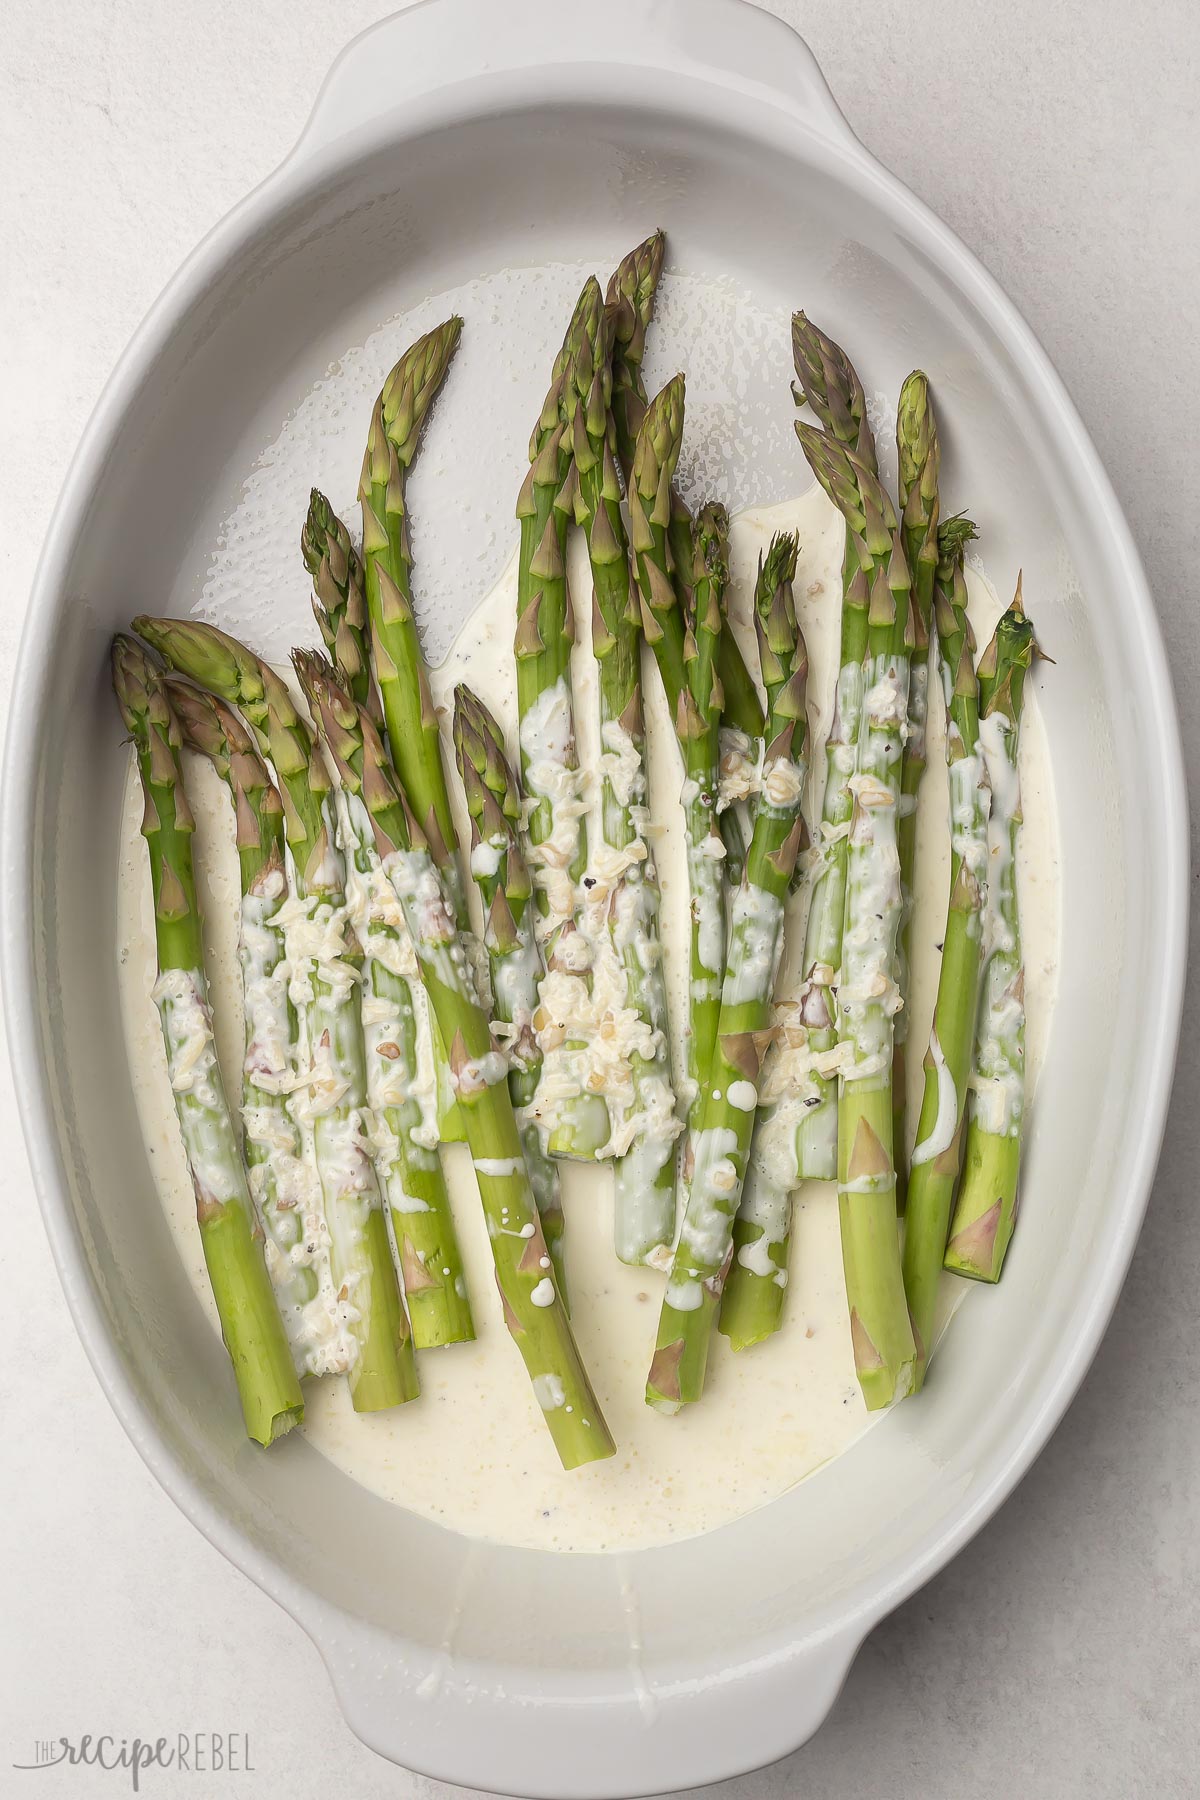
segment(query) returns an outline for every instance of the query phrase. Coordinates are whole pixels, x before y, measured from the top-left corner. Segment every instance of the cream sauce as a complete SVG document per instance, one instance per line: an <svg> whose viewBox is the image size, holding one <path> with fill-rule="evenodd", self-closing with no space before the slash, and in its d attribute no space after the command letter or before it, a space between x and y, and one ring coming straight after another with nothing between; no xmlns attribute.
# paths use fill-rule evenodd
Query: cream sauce
<svg viewBox="0 0 1200 1800"><path fill-rule="evenodd" d="M420 1356L421 1401L388 1414L355 1415L344 1381L308 1382L304 1433L314 1448L378 1495L470 1535L541 1548L583 1551L626 1550L706 1531L764 1504L844 1450L870 1423L855 1378L842 1279L835 1186L811 1182L797 1196L784 1327L771 1341L737 1356L716 1336L704 1403L665 1419L642 1401L662 1293L661 1276L618 1263L612 1248L612 1170L561 1163L573 1324L618 1447L615 1458L567 1475L560 1470L533 1393L499 1315L487 1237L465 1146L444 1153L479 1336L475 1342ZM216 1329L154 1008L153 919L135 782L125 808L119 919L124 1019L135 1092L164 1207L196 1293ZM809 816L820 779L838 659L841 523L816 487L798 500L734 517L731 535L732 589L738 635L753 668L757 659L749 610L758 555L776 530L800 532L795 602L810 654ZM1032 1092L1049 1033L1058 963L1059 885L1053 788L1036 695L1030 681L1019 743L1024 812L1019 884L1026 971L1028 1085ZM916 1121L945 914L950 859L941 683L929 683L928 774L920 805L910 1001L910 1129ZM197 821L196 848L219 1054L229 1078L240 1068L241 1029L237 971L238 881L226 792L208 767L189 758L187 776ZM655 669L646 672L652 850L659 867L670 1026L677 1076L683 1073L688 959L687 886L679 753ZM477 610L431 681L449 746L450 700L457 680L475 685L515 743L515 564ZM596 770L602 753L588 631L588 581L581 533L574 533L569 564L579 632L572 665L581 767ZM804 895L790 898L778 993L795 992L803 938ZM971 616L979 643L985 643L1003 606L979 570L967 571ZM969 1285L944 1277L944 1318ZM456 782L460 834L470 842Z"/></svg>

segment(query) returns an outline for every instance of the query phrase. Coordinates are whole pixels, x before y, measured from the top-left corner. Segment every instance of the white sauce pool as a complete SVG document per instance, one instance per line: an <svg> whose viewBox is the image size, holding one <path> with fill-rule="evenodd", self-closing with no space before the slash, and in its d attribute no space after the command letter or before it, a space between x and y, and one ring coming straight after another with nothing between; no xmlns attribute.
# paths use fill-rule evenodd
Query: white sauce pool
<svg viewBox="0 0 1200 1800"><path fill-rule="evenodd" d="M797 1198L784 1329L768 1343L737 1356L716 1336L704 1402L668 1419L646 1407L642 1395L656 1330L663 1279L649 1270L626 1268L613 1255L610 1170L562 1164L573 1324L618 1446L615 1458L570 1474L561 1472L532 1390L502 1323L469 1153L456 1145L446 1154L450 1187L479 1334L477 1342L421 1355L422 1398L389 1414L357 1416L340 1379L307 1383L305 1433L312 1447L377 1495L473 1536L538 1548L583 1551L629 1550L710 1530L773 1499L845 1449L870 1423L855 1379L845 1307L834 1184L809 1184ZM136 1099L164 1208L197 1296L216 1329L154 1007L153 919L138 799L131 780L125 807L118 915L123 1016ZM796 604L809 649L813 725L809 767L819 779L838 653L841 521L815 486L797 501L735 516L732 529L733 589L746 653L756 667L748 608L758 555L776 529L799 530ZM1033 1091L1049 1033L1058 965L1059 883L1053 789L1034 681L1027 687L1020 756L1025 817L1019 887L1026 966L1028 1090ZM227 792L207 766L188 759L189 792L197 817L196 847L219 1051L231 1094L239 1089L241 1029L237 974L237 865ZM929 761L920 804L909 1049L911 1132L919 1105L922 1059L932 1014L950 865L941 683L930 681ZM646 680L652 809L676 1067L686 1001L686 883L678 756L655 669ZM431 684L440 706L465 679L515 732L514 565L468 622ZM579 636L573 667L581 765L593 768L600 751L588 619L586 559L576 532L570 562ZM967 570L971 616L982 647L1003 605L977 568ZM802 900L792 902L779 993L786 994L803 941ZM945 1276L945 1317L970 1286Z"/></svg>

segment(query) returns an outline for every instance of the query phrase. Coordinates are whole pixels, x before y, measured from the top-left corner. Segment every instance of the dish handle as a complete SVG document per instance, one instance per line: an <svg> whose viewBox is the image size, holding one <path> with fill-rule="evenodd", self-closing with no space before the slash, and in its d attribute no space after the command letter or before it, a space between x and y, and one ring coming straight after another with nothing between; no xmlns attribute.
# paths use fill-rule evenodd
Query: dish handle
<svg viewBox="0 0 1200 1800"><path fill-rule="evenodd" d="M331 67L293 155L308 160L342 139L361 136L435 92L445 94L484 81L494 90L513 89L521 72L537 71L543 97L560 71L565 86L568 72L635 67L670 79L709 82L789 113L803 128L844 147L859 147L807 44L788 24L745 0L605 0L605 32L597 33L592 9L549 0L419 0L352 39Z"/></svg>
<svg viewBox="0 0 1200 1800"><path fill-rule="evenodd" d="M651 1670L601 1704L566 1678L557 1692L525 1688L510 1670L500 1682L475 1680L443 1653L427 1660L370 1628L341 1619L332 1628L305 1621L331 1680L340 1710L353 1734L383 1758L423 1773L445 1768L445 1744L454 1738L457 1782L489 1789L502 1768L505 1790L543 1800L565 1794L622 1796L672 1792L766 1767L801 1748L822 1726L836 1703L864 1637L862 1624L836 1629L715 1679L673 1681L659 1688ZM469 1733L464 1734L464 1704L469 1708Z"/></svg>

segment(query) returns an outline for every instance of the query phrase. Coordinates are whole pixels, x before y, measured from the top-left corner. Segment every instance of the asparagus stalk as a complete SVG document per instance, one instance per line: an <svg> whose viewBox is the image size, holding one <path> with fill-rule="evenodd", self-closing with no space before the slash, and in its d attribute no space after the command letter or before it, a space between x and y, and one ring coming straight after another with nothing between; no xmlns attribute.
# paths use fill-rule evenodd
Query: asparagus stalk
<svg viewBox="0 0 1200 1800"><path fill-rule="evenodd" d="M631 478L635 448L648 400L642 372L646 333L652 314L665 251L665 235L658 230L624 258L610 279L605 302L616 318L613 352L613 407L617 454L627 485ZM718 672L725 698L727 727L753 740L761 740L765 724L757 689L732 632L725 632L719 643ZM669 536L680 605L687 607L686 588L690 579L691 518L686 506L672 487ZM736 857L738 835L736 818L725 829L727 847Z"/></svg>
<svg viewBox="0 0 1200 1800"><path fill-rule="evenodd" d="M617 457L627 475L632 465L634 450L646 409L647 394L642 373L646 335L661 274L665 250L665 234L658 229L621 260L610 279L606 295L606 308L613 320L611 407Z"/></svg>
<svg viewBox="0 0 1200 1800"><path fill-rule="evenodd" d="M969 1098L964 1172L950 1228L945 1266L956 1273L991 1282L998 1281L1016 1220L1021 1139L1024 1111L1024 1059L1025 1037L1024 980L1016 880L1016 852L1022 816L1017 756L1024 683L1036 646L1023 607L1019 580L1015 600L1001 621L979 664L980 745L992 797L988 837L989 867L985 938L987 954Z"/></svg>
<svg viewBox="0 0 1200 1800"><path fill-rule="evenodd" d="M527 1168L563 1303L568 1305L564 1261L564 1219L558 1171L545 1146L536 1113L536 1093L543 1057L534 1027L542 963L533 928L532 883L519 841L521 799L516 776L507 758L502 730L482 702L461 683L455 690L454 735L456 754L472 824L470 868L481 896L485 918L483 939L490 963L495 1017L502 1027L509 1063L508 1080Z"/></svg>
<svg viewBox="0 0 1200 1800"><path fill-rule="evenodd" d="M312 680L321 734L335 763L351 809L365 811L385 871L402 906L427 991L447 1043L487 1224L506 1324L523 1357L547 1425L565 1468L612 1455L614 1447L571 1333L538 1214L507 1081L507 1060L494 1043L487 1016L479 1003L447 889L420 828L396 783L371 720L357 708L334 670L324 666Z"/></svg>
<svg viewBox="0 0 1200 1800"><path fill-rule="evenodd" d="M373 658L387 730L387 745L398 775L411 797L434 856L448 883L460 929L467 930L466 902L456 858L457 842L443 763L439 727L414 614L406 484L426 417L443 381L461 334L462 320L454 316L416 341L402 356L386 380L373 411L359 488L362 512L364 580ZM435 1037L441 1102L441 1134L445 1142L462 1141L463 1125L451 1102L445 1049Z"/></svg>
<svg viewBox="0 0 1200 1800"><path fill-rule="evenodd" d="M756 1138L748 1158L740 1204L733 1223L732 1256L724 1287L718 1324L736 1352L763 1341L779 1328L787 1283L791 1225L791 1193L796 1184L794 1115L778 1090L782 1071L780 1039L806 1035L792 1031L787 1021L795 1014L794 1004L775 1014L759 1084L759 1114ZM773 678L770 645L762 648L764 677L770 693ZM799 846L804 840L802 816L798 800ZM794 570L795 549L790 556Z"/></svg>
<svg viewBox="0 0 1200 1800"><path fill-rule="evenodd" d="M751 801L764 739L765 719L757 685L746 664L733 630L723 630L717 645L717 669L722 695L722 723L723 797L726 803L720 807L722 834L739 867L736 879L740 879L739 842L743 859L751 825ZM668 533L673 581L686 618L695 612L693 561L694 529L690 511L673 484L670 496L671 512ZM726 814L733 810L733 816L726 821Z"/></svg>
<svg viewBox="0 0 1200 1800"><path fill-rule="evenodd" d="M371 664L371 633L367 605L364 566L345 526L323 494L314 487L301 536L301 554L314 585L313 610L328 655L344 673L357 702L369 711L373 721L382 732L384 725L382 704Z"/></svg>
<svg viewBox="0 0 1200 1800"><path fill-rule="evenodd" d="M304 1156L301 1134L289 1109L289 1097L297 1085L301 1053L297 1015L288 995L286 950L279 916L288 894L281 798L247 731L232 710L210 694L169 675L163 681L186 747L207 758L228 786L234 810L241 888L239 945L243 1006L242 1120L250 1193L266 1232L266 1261L298 1370L303 1374L347 1373L346 1335L335 1328L337 1312L329 1265L329 1241L314 1173Z"/></svg>
<svg viewBox="0 0 1200 1800"><path fill-rule="evenodd" d="M724 628L723 598L728 585L728 518L724 508L711 502L698 514L692 577L693 608L685 632L684 662L686 685L678 704L675 723L684 758L684 809L690 892L689 1074L692 1097L688 1123L698 1130L704 1090L712 1071L719 1021L728 906L728 882L718 808L723 695L719 674L719 649Z"/></svg>
<svg viewBox="0 0 1200 1800"><path fill-rule="evenodd" d="M851 451L807 426L796 426L813 469L845 515L856 568L843 611L865 607L868 631L863 670L857 772L847 781L853 803L847 842L845 916L837 993L839 1074L838 1129L839 1216L855 1364L868 1409L879 1409L907 1392L912 1378L914 1344L904 1296L896 1221L896 1186L892 1147L892 1022L900 1001L894 974L901 905L897 827L910 656L915 637L911 581L898 522L878 477Z"/></svg>
<svg viewBox="0 0 1200 1800"><path fill-rule="evenodd" d="M668 541L672 476L678 460L684 421L684 377L677 374L647 407L635 449L629 488L630 536L637 576L643 632L657 662L684 759L683 799L690 895L690 945L687 1043L689 1125L697 1126L716 1039L725 955L726 918L722 844L716 814L720 681L714 665L722 627L718 590L723 587L725 516L715 510L707 548L715 567L704 569L704 628L698 633L691 614L696 599L690 578L697 555L689 537L687 556L689 580L681 589L671 578L672 557ZM689 1142L684 1173L690 1173L694 1146ZM687 612L678 597L685 593Z"/></svg>
<svg viewBox="0 0 1200 1800"><path fill-rule="evenodd" d="M585 340L595 281L585 284L554 365L551 384L529 444L530 466L515 509L520 526L517 615L515 641L521 774L528 805L529 858L546 969L540 988L543 1060L537 1098L551 1154L591 1161L604 1150L612 1135L608 1111L591 1058L590 950L575 921L587 858L586 806L576 752L570 662L574 631L565 567L566 537L579 485L564 417L568 372Z"/></svg>
<svg viewBox="0 0 1200 1800"><path fill-rule="evenodd" d="M851 783L856 770L865 691L864 670L868 633L868 595L855 548L855 525L848 523L844 558L840 664L831 724L826 744L826 771L821 824L821 860L813 879L803 954L803 977L798 998L799 1016L807 1032L806 1106L797 1129L796 1156L799 1178L833 1179L837 1173L837 1024L835 994L842 957L850 829L855 800ZM861 382L845 353L800 311L792 320L794 362L800 385L795 400L807 402L822 424L831 452L851 450L868 474L876 474L876 455ZM819 453L814 470L839 509L845 511L832 467L811 426L796 424L805 451ZM887 554L881 528L876 526L871 555Z"/></svg>
<svg viewBox="0 0 1200 1800"><path fill-rule="evenodd" d="M700 1398L703 1389L711 1330L732 1253L732 1239L754 1124L762 1051L769 1028L772 993L782 942L784 905L802 835L807 657L796 621L792 588L797 546L794 536L777 536L760 566L756 595L756 618L769 721L769 740L744 879L733 902L728 960L724 976L716 1048L696 1142L695 1166L686 1211L667 1286L646 1393L647 1402L668 1413Z"/></svg>
<svg viewBox="0 0 1200 1800"><path fill-rule="evenodd" d="M724 876L727 887L737 887L744 872L746 846L751 830L753 800L758 788L766 722L758 692L734 639L726 605L728 588L727 555L722 554L724 578L713 587L721 617L721 632L717 646L717 677L720 684L721 707L717 740L718 778L716 797L717 826L725 848ZM694 619L699 611L695 589L702 565L697 563L695 528L689 509L672 486L670 523L668 528L672 581L686 621ZM724 677L732 684L726 691Z"/></svg>
<svg viewBox="0 0 1200 1800"><path fill-rule="evenodd" d="M676 718L687 683L684 658L686 634L685 606L672 579L673 561L668 535L671 517L672 479L681 447L684 413L685 385L683 374L675 375L648 406L637 441L628 484L630 543L638 584L643 633L659 667L672 717ZM690 591L685 589L686 601L690 607Z"/></svg>
<svg viewBox="0 0 1200 1800"><path fill-rule="evenodd" d="M979 746L979 700L963 566L964 548L976 531L969 520L954 517L940 527L934 603L940 665L946 706L950 822L952 847L949 896L934 1020L924 1064L924 1090L909 1184L903 1254L904 1282L916 1348L913 1389L922 1386L931 1347L941 1270L963 1151L963 1118L978 1002L982 930L987 882L989 798Z"/></svg>
<svg viewBox="0 0 1200 1800"><path fill-rule="evenodd" d="M365 1050L357 989L361 978L361 952L348 927L344 863L338 844L333 796L328 770L282 679L240 642L204 622L141 617L133 625L177 669L238 708L279 779L296 892L286 917L291 996L305 1022L309 1063L306 1081L293 1100L297 1118L311 1127L331 1246L331 1264L344 1319L357 1347L348 1376L355 1411L376 1411L416 1398L418 1386L410 1326L393 1264L382 1197L367 1147Z"/></svg>
<svg viewBox="0 0 1200 1800"><path fill-rule="evenodd" d="M908 1001L918 793L927 762L926 749L930 635L935 577L939 561L938 523L939 515L938 479L940 456L935 419L925 374L914 370L902 386L897 416L898 484L904 545L912 577L915 639L911 657L906 737L903 757L898 835L903 909L898 944L898 983L902 1004L894 1022L893 1079L893 1142L898 1204L903 1206L907 1174L906 1092L906 1047L909 1017Z"/></svg>
<svg viewBox="0 0 1200 1800"><path fill-rule="evenodd" d="M416 1349L434 1348L472 1339L475 1335L461 1254L437 1144L440 1134L436 1108L422 1105L427 1069L437 1083L437 1063L427 1010L410 985L418 970L396 898L378 869L373 843L363 843L348 818L341 818L343 846L348 855L347 898L353 927L364 954L361 1009L366 1052L367 1092L374 1125L372 1139L377 1175L387 1198ZM301 548L314 584L314 611L327 649L356 700L382 730L382 710L370 663L363 568L345 528L322 495L313 490ZM303 686L307 666L302 656L294 663Z"/></svg>
<svg viewBox="0 0 1200 1800"><path fill-rule="evenodd" d="M265 1262L261 1229L256 1219L217 1060L211 1024L192 856L194 822L184 789L180 759L181 733L157 669L133 639L119 635L113 643L112 666L117 703L134 745L145 801L142 828L150 858L159 974L153 994L160 1017L175 1108L194 1190L205 1262L238 1389L247 1433L254 1441L267 1446L303 1419L303 1403L298 1377Z"/></svg>
<svg viewBox="0 0 1200 1800"><path fill-rule="evenodd" d="M796 1131L807 1081L807 1037L795 1001L779 1002L774 1010L771 1040L763 1062L758 1114L743 1191L733 1231L733 1255L722 1298L718 1327L738 1352L765 1341L780 1328L789 1276L788 1265L792 1224L792 1194L798 1183L795 1158Z"/></svg>
<svg viewBox="0 0 1200 1800"><path fill-rule="evenodd" d="M614 1012L620 1028L611 1034L620 1058L621 1080L607 1085L614 1163L614 1231L618 1257L628 1263L666 1267L675 1230L675 1140L680 1130L671 1078L665 986L658 924L660 901L657 873L645 831L648 820L641 680L641 633L636 588L631 588L629 550L622 513L611 412L611 339L617 314L603 306L598 283L586 287L585 330L566 374L565 411L577 484L575 516L585 531L593 583L592 646L598 669L601 791L599 843L593 846L585 882L589 937L605 946L613 967ZM628 1069L629 1101L618 1107L624 1088Z"/></svg>
<svg viewBox="0 0 1200 1800"><path fill-rule="evenodd" d="M440 734L413 609L412 562L406 495L407 475L418 449L424 423L462 335L462 320L454 316L416 341L402 356L389 375L374 407L359 489L363 521L363 563L373 651L391 758L455 903L456 917L465 925L465 899L454 854L457 844L442 756Z"/></svg>

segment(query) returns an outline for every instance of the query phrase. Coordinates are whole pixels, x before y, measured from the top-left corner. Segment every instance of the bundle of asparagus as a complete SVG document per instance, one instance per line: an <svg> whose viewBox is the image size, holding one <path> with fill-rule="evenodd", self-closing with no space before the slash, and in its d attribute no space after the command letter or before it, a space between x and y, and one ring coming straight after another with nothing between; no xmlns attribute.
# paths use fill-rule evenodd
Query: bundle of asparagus
<svg viewBox="0 0 1200 1800"><path fill-rule="evenodd" d="M438 1143L462 1137L471 1150L505 1315L564 1467L613 1453L566 1316L557 1157L614 1159L618 1254L669 1274L645 1398L665 1413L701 1398L714 1319L738 1349L778 1329L787 1270L791 1191L807 1176L836 1177L853 1357L868 1407L885 1406L925 1379L941 1267L996 1281L1013 1228L1023 1108L1024 1002L1014 866L1020 813L1016 744L1033 638L1018 595L975 671L963 567L968 521L939 521L938 440L925 376L904 383L898 419L900 518L881 481L861 382L843 351L800 312L792 322L798 393L820 422L795 426L808 461L846 523L840 661L800 987L772 1008L788 896L803 840L807 660L792 593L797 539L780 533L760 560L753 607L765 708L728 617L728 518L715 503L692 515L675 486L685 413L682 374L648 404L641 366L665 248L657 232L622 260L607 289L586 282L554 365L521 492L516 657L521 788L494 716L465 686L455 692L453 740L471 826L470 871L482 903L487 971L476 964L438 720L414 616L405 477L462 329L452 318L406 351L376 399L362 475L363 553L315 488L301 538L325 652L293 654L315 738L276 671L212 625L141 617L134 626L177 673L166 674L129 638L114 644L114 682L143 776L159 957L158 1007L210 1273L251 1436L267 1444L302 1416L298 1375L346 1372L359 1411L416 1396L415 1349L470 1338L474 1330ZM947 705L953 856L943 955L901 1254L896 1197L903 1184L905 986L933 624ZM647 797L640 669L643 637L661 676L680 749L689 892L688 1127L683 1221L674 1249L675 1115ZM241 888L244 1167L212 1044L179 751L183 741L213 762L232 798ZM572 518L588 542L601 750L595 827L575 743L566 544Z"/></svg>

